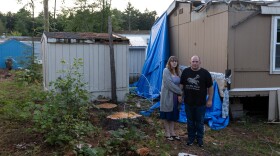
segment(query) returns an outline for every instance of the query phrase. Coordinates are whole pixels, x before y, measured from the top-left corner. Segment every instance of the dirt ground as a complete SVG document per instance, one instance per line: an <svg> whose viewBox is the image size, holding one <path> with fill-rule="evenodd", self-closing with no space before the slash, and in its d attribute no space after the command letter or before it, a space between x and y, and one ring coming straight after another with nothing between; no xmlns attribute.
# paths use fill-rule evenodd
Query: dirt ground
<svg viewBox="0 0 280 156"><path fill-rule="evenodd" d="M3 81L8 80L12 80L14 78L14 74L10 73L12 72L6 69L0 69L0 82Z"/></svg>
<svg viewBox="0 0 280 156"><path fill-rule="evenodd" d="M186 146L187 134L187 128L185 123L176 123L175 128L177 133L181 139L180 141L169 141L164 138L163 130L163 124L159 117L158 110L154 111L150 117L140 117L135 119L121 120L116 120L108 119L107 116L120 111L128 112L132 111L137 113L148 108L153 104L151 102L136 96L132 96L124 103L119 103L117 108L108 110L93 108L90 111L92 123L97 129L82 140L94 148L99 147L110 151L108 155L132 156L137 155L137 149L146 147L150 151L145 155L156 156L176 156L181 153L203 156L220 155L280 155L280 124L267 124L266 118L252 117L247 117L237 120L231 120L229 125L224 129L217 131L211 130L205 123L205 130L204 147L198 147L196 143L192 146ZM0 118L0 156L12 155L13 156L32 155L36 156L63 155L72 156L76 155L71 146L59 147L48 146L44 143L42 135L31 131L32 126L32 122L12 120L8 120ZM13 75L5 77L6 73L0 70L0 82L9 80L13 80ZM118 136L112 134L113 131L119 131ZM126 135L120 130L133 130L130 132L124 131ZM99 104L95 100L92 105ZM0 102L0 107L4 105Z"/></svg>

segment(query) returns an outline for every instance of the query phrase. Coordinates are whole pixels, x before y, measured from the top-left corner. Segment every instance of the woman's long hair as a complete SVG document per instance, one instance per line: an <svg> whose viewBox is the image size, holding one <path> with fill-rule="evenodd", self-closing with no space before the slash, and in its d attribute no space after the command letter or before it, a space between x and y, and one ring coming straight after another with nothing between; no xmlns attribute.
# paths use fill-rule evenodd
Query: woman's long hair
<svg viewBox="0 0 280 156"><path fill-rule="evenodd" d="M179 74L180 70L179 72L179 63L177 57L173 56L170 56L166 65L166 68L168 68L170 72L174 75L176 73L177 76L179 76L180 72ZM175 68L175 73L174 74L174 70L172 70L171 63L171 61L175 61L173 60L177 61L177 66Z"/></svg>

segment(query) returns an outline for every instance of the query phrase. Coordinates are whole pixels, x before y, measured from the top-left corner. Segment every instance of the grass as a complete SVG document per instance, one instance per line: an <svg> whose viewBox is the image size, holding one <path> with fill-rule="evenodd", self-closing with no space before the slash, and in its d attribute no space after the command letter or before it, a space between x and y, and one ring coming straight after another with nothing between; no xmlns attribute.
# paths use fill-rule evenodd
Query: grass
<svg viewBox="0 0 280 156"><path fill-rule="evenodd" d="M158 112L154 112L151 117L143 117L136 120L125 120L118 123L109 120L105 117L112 113L102 110L92 109L93 113L92 121L97 130L91 135L80 141L85 142L108 152L110 150L115 152L108 155L127 154L129 149L135 156L134 150L143 147L149 147L151 156L166 155L178 155L178 153L187 153L199 155L250 155L254 156L257 155L280 155L280 124L270 124L266 123L266 119L251 117L246 117L238 121L231 121L229 125L224 129L217 131L211 130L206 125L205 142L205 146L202 148L195 146L188 147L184 145L187 138L186 131L186 124L180 123L176 123L176 131L181 137L181 142L176 141L172 142L165 140L162 121L158 119ZM0 148L0 155L69 155L74 154L71 146L62 147L58 148L53 146L46 146L40 133L31 133L32 123L29 116L24 116L24 112L29 110L24 107L31 104L33 105L44 98L41 93L43 92L42 87L37 85L24 85L11 80L2 80L0 83ZM148 108L151 104L150 102L130 95L129 100L125 105L130 105L129 110L138 113L139 109L135 104L140 99L142 108ZM123 104L119 104L119 108L113 111L123 110Z"/></svg>
<svg viewBox="0 0 280 156"><path fill-rule="evenodd" d="M260 120L256 121L252 121L247 117L249 119L242 122L231 122L229 126L223 130L219 131L209 131L207 134L207 138L211 140L208 143L208 149L210 153L220 155L240 155L242 152L242 155L280 155L280 126L277 124L270 124L266 123L265 119Z"/></svg>

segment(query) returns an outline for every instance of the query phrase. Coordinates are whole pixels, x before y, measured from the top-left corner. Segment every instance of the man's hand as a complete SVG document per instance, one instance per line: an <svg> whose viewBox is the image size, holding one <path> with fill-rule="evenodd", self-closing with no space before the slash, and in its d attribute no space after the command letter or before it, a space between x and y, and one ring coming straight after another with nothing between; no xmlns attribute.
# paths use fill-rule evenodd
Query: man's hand
<svg viewBox="0 0 280 156"><path fill-rule="evenodd" d="M208 107L211 107L212 105L212 99L208 99L206 103L207 108Z"/></svg>
<svg viewBox="0 0 280 156"><path fill-rule="evenodd" d="M181 103L182 101L182 96L178 96L178 102Z"/></svg>

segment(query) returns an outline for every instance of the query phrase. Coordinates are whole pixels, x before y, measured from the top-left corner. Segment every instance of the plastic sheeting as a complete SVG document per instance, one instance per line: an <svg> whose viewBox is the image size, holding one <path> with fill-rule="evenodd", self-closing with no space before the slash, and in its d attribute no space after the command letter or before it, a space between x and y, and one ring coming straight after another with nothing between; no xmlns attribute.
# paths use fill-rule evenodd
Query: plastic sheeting
<svg viewBox="0 0 280 156"><path fill-rule="evenodd" d="M205 120L209 121L208 122L208 126L213 130L219 130L224 128L228 125L229 121L229 116L228 116L224 118L222 116L222 111L223 107L221 99L219 93L218 85L217 85L216 81L214 81L213 88L214 88L214 92L212 102L212 107L208 108L207 108L205 116Z"/></svg>
<svg viewBox="0 0 280 156"><path fill-rule="evenodd" d="M218 86L215 80L213 84L214 92L212 102L212 107L206 109L205 120L208 124L209 127L213 130L219 130L224 128L228 125L229 121L229 117L228 116L225 118L222 117L222 111L223 107L222 102L220 98L218 87ZM156 102L152 107L151 106L149 110L139 112L144 116L150 116L152 112L160 107L160 102ZM179 117L178 122L186 123L187 121L185 110L185 106L183 103L180 108L180 113Z"/></svg>
<svg viewBox="0 0 280 156"><path fill-rule="evenodd" d="M5 63L7 59L11 59L12 61L12 69L16 69L23 68L24 64L24 62L28 61L28 57L29 59L32 55L32 47L18 41L14 39L10 39L0 44L0 68L6 68L6 64Z"/></svg>
<svg viewBox="0 0 280 156"><path fill-rule="evenodd" d="M147 51L147 57L144 63L141 76L136 84L137 90L137 94L140 96L147 98L151 98L153 99L159 97L161 88L162 78L162 73L167 61L170 54L169 49L169 39L168 34L167 17L167 13L164 13L157 21L153 26L151 30L151 34L149 43Z"/></svg>

